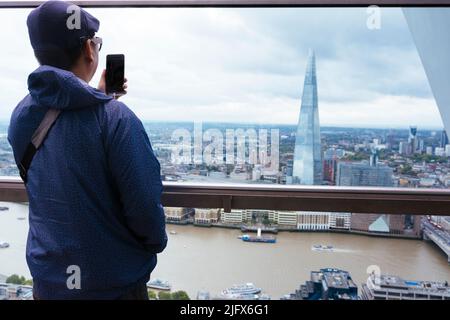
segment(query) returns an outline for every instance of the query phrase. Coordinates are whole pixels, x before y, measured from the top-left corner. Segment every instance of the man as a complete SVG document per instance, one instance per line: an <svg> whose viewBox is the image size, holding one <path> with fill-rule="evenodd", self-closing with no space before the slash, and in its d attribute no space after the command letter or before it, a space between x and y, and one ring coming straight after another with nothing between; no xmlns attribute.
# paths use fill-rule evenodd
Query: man
<svg viewBox="0 0 450 320"><path fill-rule="evenodd" d="M10 122L8 137L14 153L15 161L19 165L35 131L49 109L62 110L32 159L25 184L29 200L29 229L26 258L33 278L34 294L35 299L147 299L146 284L157 261L156 254L163 251L167 243L164 212L160 199L162 191L159 163L154 154L148 137L141 122L127 106L104 94L104 71L98 90L87 85L96 72L101 41L95 34L99 28L99 21L84 10L63 1L48 1L31 12L27 20L30 40L40 67L30 74L28 80L29 93L14 110ZM79 28L70 28L67 20L72 18L75 11L79 16Z"/></svg>

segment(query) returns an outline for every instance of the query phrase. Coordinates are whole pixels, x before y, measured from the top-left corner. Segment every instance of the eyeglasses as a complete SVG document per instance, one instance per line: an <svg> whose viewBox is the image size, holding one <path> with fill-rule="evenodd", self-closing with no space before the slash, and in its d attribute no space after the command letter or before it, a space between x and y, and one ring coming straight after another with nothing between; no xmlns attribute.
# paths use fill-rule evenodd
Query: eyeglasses
<svg viewBox="0 0 450 320"><path fill-rule="evenodd" d="M102 38L98 37L94 36L96 37L81 37L80 40L81 43L84 43L84 41L89 40L91 40L95 45L99 45L99 51L101 50L103 41L102 42Z"/></svg>
<svg viewBox="0 0 450 320"><path fill-rule="evenodd" d="M102 46L102 38L100 37L95 37L91 38L91 40L94 44L99 45L99 51L101 50Z"/></svg>

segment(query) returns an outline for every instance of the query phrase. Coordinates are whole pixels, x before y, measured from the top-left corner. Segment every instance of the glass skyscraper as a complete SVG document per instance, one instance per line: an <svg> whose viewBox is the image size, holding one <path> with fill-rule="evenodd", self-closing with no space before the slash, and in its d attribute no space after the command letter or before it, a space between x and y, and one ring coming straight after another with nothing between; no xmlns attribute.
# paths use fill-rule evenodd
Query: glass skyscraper
<svg viewBox="0 0 450 320"><path fill-rule="evenodd" d="M318 100L315 55L311 49L309 52L304 82L304 86L298 123L295 142L294 158L292 180L293 184L311 185L322 184L322 161L319 116L318 109Z"/></svg>
<svg viewBox="0 0 450 320"><path fill-rule="evenodd" d="M392 187L394 186L393 177L393 169L387 166L379 165L373 165L362 163L350 163L342 162L338 164L337 170L336 185L341 186L369 186ZM374 160L375 164L376 160Z"/></svg>

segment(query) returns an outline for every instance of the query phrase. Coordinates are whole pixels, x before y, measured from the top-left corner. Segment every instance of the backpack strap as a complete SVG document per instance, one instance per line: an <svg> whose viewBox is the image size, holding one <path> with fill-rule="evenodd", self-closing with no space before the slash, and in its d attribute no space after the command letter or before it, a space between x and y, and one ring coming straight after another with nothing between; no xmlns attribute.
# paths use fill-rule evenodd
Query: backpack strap
<svg viewBox="0 0 450 320"><path fill-rule="evenodd" d="M49 108L43 119L38 127L35 131L32 136L31 141L28 145L22 158L19 164L19 172L22 179L27 184L27 173L30 166L33 158L35 154L45 139L50 129L60 114L61 110Z"/></svg>

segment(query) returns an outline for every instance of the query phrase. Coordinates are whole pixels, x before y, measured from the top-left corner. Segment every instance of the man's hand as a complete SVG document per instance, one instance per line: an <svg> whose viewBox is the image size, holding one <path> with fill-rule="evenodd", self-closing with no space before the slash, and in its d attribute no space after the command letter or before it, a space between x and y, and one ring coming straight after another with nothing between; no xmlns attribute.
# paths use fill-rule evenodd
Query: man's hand
<svg viewBox="0 0 450 320"><path fill-rule="evenodd" d="M102 72L102 74L97 89L105 93L106 95L106 70L105 68ZM127 92L127 78L125 78L124 81L123 92L111 94L116 99L126 94Z"/></svg>

